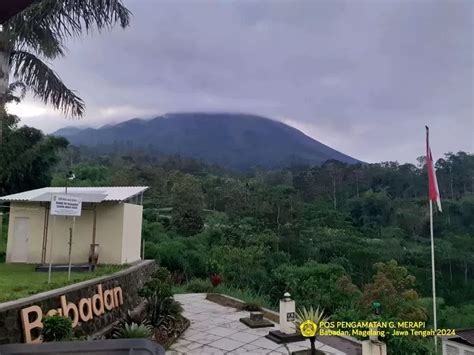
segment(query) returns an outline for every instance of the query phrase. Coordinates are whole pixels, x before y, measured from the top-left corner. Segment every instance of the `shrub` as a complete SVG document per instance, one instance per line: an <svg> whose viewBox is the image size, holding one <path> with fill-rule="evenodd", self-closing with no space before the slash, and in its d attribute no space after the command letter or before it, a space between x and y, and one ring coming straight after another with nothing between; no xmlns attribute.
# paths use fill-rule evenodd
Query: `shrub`
<svg viewBox="0 0 474 355"><path fill-rule="evenodd" d="M136 311L132 311L128 310L126 315L122 317L119 321L117 329L118 328L123 328L126 324L130 324L135 323L139 325L150 325L150 323L147 317L145 310Z"/></svg>
<svg viewBox="0 0 474 355"><path fill-rule="evenodd" d="M210 278L211 282L214 287L218 286L222 282L222 278L219 274L215 273L213 274L212 274Z"/></svg>
<svg viewBox="0 0 474 355"><path fill-rule="evenodd" d="M212 293L213 291L213 286L209 280L198 279L196 278L197 279L193 279L186 285L186 289L188 292L197 293Z"/></svg>
<svg viewBox="0 0 474 355"><path fill-rule="evenodd" d="M126 324L121 328L117 330L114 334L114 338L150 338L152 334L152 329L150 325L132 323L130 324Z"/></svg>
<svg viewBox="0 0 474 355"><path fill-rule="evenodd" d="M43 327L42 331L43 339L46 342L71 340L73 334L72 325L72 321L67 317L56 315L51 316L45 316L43 319Z"/></svg>
<svg viewBox="0 0 474 355"><path fill-rule="evenodd" d="M261 305L257 302L247 302L242 306L242 310L251 312L255 312L262 311L262 309Z"/></svg>
<svg viewBox="0 0 474 355"><path fill-rule="evenodd" d="M159 267L152 275L151 279L145 283L143 287L138 291L139 295L147 300L146 308L148 313L148 317L153 325L159 326L164 319L168 317L175 318L179 317L182 312L182 308L179 303L173 299L171 276L169 271L165 268Z"/></svg>

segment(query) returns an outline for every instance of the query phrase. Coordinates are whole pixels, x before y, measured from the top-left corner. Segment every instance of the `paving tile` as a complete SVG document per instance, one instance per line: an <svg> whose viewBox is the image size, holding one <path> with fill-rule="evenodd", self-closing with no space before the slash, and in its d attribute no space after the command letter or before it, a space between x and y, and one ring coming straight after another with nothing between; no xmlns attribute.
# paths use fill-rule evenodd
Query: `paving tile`
<svg viewBox="0 0 474 355"><path fill-rule="evenodd" d="M278 344L272 341L265 338L260 338L256 340L250 343L250 344L270 350L273 350L281 346L281 344Z"/></svg>
<svg viewBox="0 0 474 355"><path fill-rule="evenodd" d="M221 349L227 351L231 351L236 349L244 345L244 343L230 339L226 338L222 338L218 340L209 344L209 346L210 346Z"/></svg>
<svg viewBox="0 0 474 355"><path fill-rule="evenodd" d="M206 314L196 314L198 315L194 315L191 319L197 321L202 321L211 319L211 317L210 317Z"/></svg>
<svg viewBox="0 0 474 355"><path fill-rule="evenodd" d="M179 346L171 350L175 352L176 353L181 354L185 354L190 350L187 347L183 346ZM174 354L172 353L168 351L167 350L166 354L171 354L169 355Z"/></svg>
<svg viewBox="0 0 474 355"><path fill-rule="evenodd" d="M191 330L194 330L202 332L208 331L207 330L215 327L217 325L211 324L210 324L204 321L205 322L196 322L191 325Z"/></svg>
<svg viewBox="0 0 474 355"><path fill-rule="evenodd" d="M226 328L222 327L214 327L216 328L212 328L206 331L207 333L215 335L222 337L226 337L237 332L237 330L233 329Z"/></svg>
<svg viewBox="0 0 474 355"><path fill-rule="evenodd" d="M186 346L188 350L189 352L189 350L193 350L199 348L203 346L203 344L196 342L192 342L190 343Z"/></svg>
<svg viewBox="0 0 474 355"><path fill-rule="evenodd" d="M251 329L239 321L240 318L248 316L248 312L237 311L233 308L219 305L205 299L206 294L185 294L181 295L175 295L175 299L183 305L185 317L192 321L190 326L167 352L168 355L202 354L211 355L219 355L223 354L234 355L287 354L291 351L309 349L309 342L289 343L286 347L264 338L271 330L278 330L279 326L255 329ZM332 355L343 355L345 354L320 342L316 342L316 347Z"/></svg>
<svg viewBox="0 0 474 355"><path fill-rule="evenodd" d="M271 354L275 353L275 354L279 353L284 354L291 354L292 351L296 351L295 350L291 350L288 346L289 344L284 345L280 344L279 343L279 347L275 349L270 351L269 354ZM303 350L303 348L301 349L297 349L299 350Z"/></svg>
<svg viewBox="0 0 474 355"><path fill-rule="evenodd" d="M244 324L239 321L234 321L236 322L231 322L224 324L220 325L223 327L231 329L235 329L241 331L249 330L252 328L250 328Z"/></svg>
<svg viewBox="0 0 474 355"><path fill-rule="evenodd" d="M260 336L263 337L269 334L269 332L274 330L276 329L272 327L264 328L256 328L254 329L247 327L248 328L242 331L252 334L255 334Z"/></svg>
<svg viewBox="0 0 474 355"><path fill-rule="evenodd" d="M226 353L223 350L208 346L203 346L205 347L198 348L190 351L186 354L199 355L222 355Z"/></svg>
<svg viewBox="0 0 474 355"><path fill-rule="evenodd" d="M185 339L193 335L197 334L202 333L202 330L192 329L194 328L189 328L181 335L181 339Z"/></svg>
<svg viewBox="0 0 474 355"><path fill-rule="evenodd" d="M238 332L227 336L227 338L245 343L250 343L260 338L260 336L253 334L242 332Z"/></svg>
<svg viewBox="0 0 474 355"><path fill-rule="evenodd" d="M258 350L249 351L238 348L238 349L225 353L228 355L250 355L248 354L255 355L263 355L268 354L268 350L266 349L261 348Z"/></svg>
<svg viewBox="0 0 474 355"><path fill-rule="evenodd" d="M193 342L197 342L203 344L207 344L216 340L220 339L221 337L216 335L205 333L204 332L202 333L193 335L185 339Z"/></svg>

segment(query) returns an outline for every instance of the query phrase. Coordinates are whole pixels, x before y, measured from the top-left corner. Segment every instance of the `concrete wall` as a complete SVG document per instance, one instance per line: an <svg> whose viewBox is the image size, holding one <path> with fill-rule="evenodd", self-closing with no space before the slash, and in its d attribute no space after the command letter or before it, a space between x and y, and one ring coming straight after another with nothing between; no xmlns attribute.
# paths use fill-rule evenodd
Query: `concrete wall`
<svg viewBox="0 0 474 355"><path fill-rule="evenodd" d="M122 262L127 263L133 262L141 259L141 241L142 219L143 207L139 205L129 204L124 204L123 238L122 249Z"/></svg>
<svg viewBox="0 0 474 355"><path fill-rule="evenodd" d="M122 244L123 232L124 204L108 203L104 203L97 206L97 222L96 243L99 244L99 263L115 264L119 264L123 263L122 258Z"/></svg>
<svg viewBox="0 0 474 355"><path fill-rule="evenodd" d="M140 260L142 212L142 206L123 203L104 202L96 205L96 244L99 244L99 264L116 264L129 263ZM41 263L44 236L45 216L49 211L45 204L35 203L11 203L7 249L6 262L13 262L18 261L13 254L15 223L20 218L29 218L28 237L26 248L27 252L27 263ZM73 218L62 216L49 216L45 263L49 262L51 239L53 242L52 263L63 264L68 263L69 239L69 230L73 224ZM76 217L71 256L72 263L88 263L90 245L93 239L93 206L85 203L80 217Z"/></svg>
<svg viewBox="0 0 474 355"><path fill-rule="evenodd" d="M32 296L9 302L0 303L0 344L19 343L24 342L23 330L20 315L22 309L34 305L39 306L44 314L51 309L56 309L61 307L60 300L61 295L65 295L67 302L77 304L81 298L91 298L97 291L97 285L101 284L104 290L116 287L121 287L123 296L123 304L119 307L107 312L100 316L94 316L93 319L86 322L80 322L75 329L75 336L86 335L90 335L97 332L117 320L124 312L137 306L142 300L138 295L138 291L149 278L151 274L155 269L155 262L149 260L142 261L127 269L108 276L101 277L61 288L37 294ZM37 330L33 337L39 334Z"/></svg>

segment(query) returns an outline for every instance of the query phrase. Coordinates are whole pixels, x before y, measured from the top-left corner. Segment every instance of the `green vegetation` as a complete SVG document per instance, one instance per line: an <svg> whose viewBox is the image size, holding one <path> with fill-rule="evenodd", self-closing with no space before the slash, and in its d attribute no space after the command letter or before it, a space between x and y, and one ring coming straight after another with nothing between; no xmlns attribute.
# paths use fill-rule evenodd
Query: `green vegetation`
<svg viewBox="0 0 474 355"><path fill-rule="evenodd" d="M57 315L51 316L45 316L43 319L43 327L42 332L43 340L47 342L56 341L64 341L71 340L73 335L72 322L70 318Z"/></svg>
<svg viewBox="0 0 474 355"><path fill-rule="evenodd" d="M418 165L391 163L349 165L330 160L320 167L296 165L277 171L254 170L243 173L227 171L191 160L177 157L162 159L143 151L130 151L126 154L96 155L88 148L72 147L62 153L52 180L54 185L63 185L65 173L71 166L76 173L75 185L147 185L152 188L145 194L143 232L145 243L145 257L155 259L171 272L167 286L159 291L206 292L211 275L217 275L223 282L211 292L221 292L249 302L257 302L267 308L275 309L284 292L289 291L299 307L322 307L335 320L367 320L373 317L372 302L381 302L381 320L424 321L433 324L430 303L431 289L430 241L427 202L427 178L423 158ZM474 304L474 198L472 180L474 173L474 155L460 152L456 154L448 154L437 162L439 187L443 198L443 212L435 215L437 294L440 298L438 317L440 326L454 328L474 324L472 308ZM429 348L429 339L399 339L386 339L393 347L392 354L423 353ZM149 304L162 307L151 299L159 292L151 283L148 289Z"/></svg>
<svg viewBox="0 0 474 355"><path fill-rule="evenodd" d="M158 267L151 276L150 280L146 282L142 288L138 290L138 294L146 299L146 307L148 316L152 325L158 327L161 323L169 318L175 319L181 316L183 310L180 304L173 299L171 275L167 269L162 267Z"/></svg>
<svg viewBox="0 0 474 355"><path fill-rule="evenodd" d="M150 338L152 334L152 327L149 325L133 323L129 324L125 324L124 327L116 331L113 336L115 338Z"/></svg>
<svg viewBox="0 0 474 355"><path fill-rule="evenodd" d="M85 109L84 103L77 93L67 87L56 73L47 63L65 54L65 46L68 39L75 38L84 33L89 33L94 29L102 30L110 28L117 23L124 27L128 26L130 13L120 1L113 0L104 2L99 2L87 0L79 2L66 0L59 3L53 0L46 0L34 4L6 21L0 39L0 61L10 63L6 68L8 72L3 72L4 68L0 68L0 77L2 90L0 90L0 148L3 142L3 129L8 126L8 116L5 109L5 103L11 101L20 102L28 90L35 97L70 116L81 117ZM14 81L9 85L8 81L11 76ZM0 166L4 166L0 160Z"/></svg>
<svg viewBox="0 0 474 355"><path fill-rule="evenodd" d="M209 280L205 280L196 278L186 284L185 290L188 292L193 293L211 293L215 290L212 288L214 288Z"/></svg>
<svg viewBox="0 0 474 355"><path fill-rule="evenodd" d="M18 127L18 119L13 116L8 116L2 121L6 121L6 128L3 134L3 142L0 146L0 189L0 196L7 194L30 189L42 187L49 185L52 176L51 171L53 167L59 160L58 151L67 147L67 140L57 137L47 137L39 130L26 126ZM1 208L2 213L8 210Z"/></svg>
<svg viewBox="0 0 474 355"><path fill-rule="evenodd" d="M67 281L67 272L54 272L52 275L52 282L48 284L48 272L35 272L35 265L15 264L0 264L0 302L3 302L20 298L35 294L40 292L49 290L86 280L116 272L126 268L126 266L120 265L115 266L111 265L105 266L98 266L94 272L71 272L71 280Z"/></svg>
<svg viewBox="0 0 474 355"><path fill-rule="evenodd" d="M257 312L262 310L262 308L261 304L257 302L252 301L250 302L244 302L246 303L242 306L242 310L252 312Z"/></svg>

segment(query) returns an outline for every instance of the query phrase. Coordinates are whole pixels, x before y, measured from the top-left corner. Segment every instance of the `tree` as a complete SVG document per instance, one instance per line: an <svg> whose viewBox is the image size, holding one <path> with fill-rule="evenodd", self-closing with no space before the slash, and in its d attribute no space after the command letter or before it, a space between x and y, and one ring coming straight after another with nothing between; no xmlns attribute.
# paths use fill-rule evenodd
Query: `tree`
<svg viewBox="0 0 474 355"><path fill-rule="evenodd" d="M68 143L64 138L54 137L45 137L40 130L24 126L25 127L17 128L17 117L8 115L7 118L7 128L4 139L7 144L0 146L0 190L0 195L8 194L41 187L48 186L51 179L51 170L58 160L58 151L67 147Z"/></svg>
<svg viewBox="0 0 474 355"><path fill-rule="evenodd" d="M0 32L0 143L2 142L5 114L5 105L8 99L8 89L13 87L7 83L11 73L15 81L14 85L30 91L37 98L68 115L79 117L83 115L84 109L84 102L75 92L67 87L56 73L43 60L51 60L64 55L65 41L72 37L76 37L84 32L89 32L94 28L99 30L112 27L118 21L122 27L128 26L130 13L125 7L120 0L97 1L93 0L76 1L72 0L42 0L7 21Z"/></svg>
<svg viewBox="0 0 474 355"><path fill-rule="evenodd" d="M394 259L386 263L377 263L373 266L377 272L373 278L373 282L365 286L362 302L366 310L370 310L373 302L377 301L382 304L384 314L402 319L417 321L422 321L426 320L426 313L422 306L418 303L418 295L414 288L416 282L416 278L408 273L407 268L400 266Z"/></svg>
<svg viewBox="0 0 474 355"><path fill-rule="evenodd" d="M180 234L187 236L193 235L199 233L203 227L202 210L204 206L204 199L201 186L198 180L189 175L183 175L174 185L172 189L173 203L173 209L172 224Z"/></svg>

